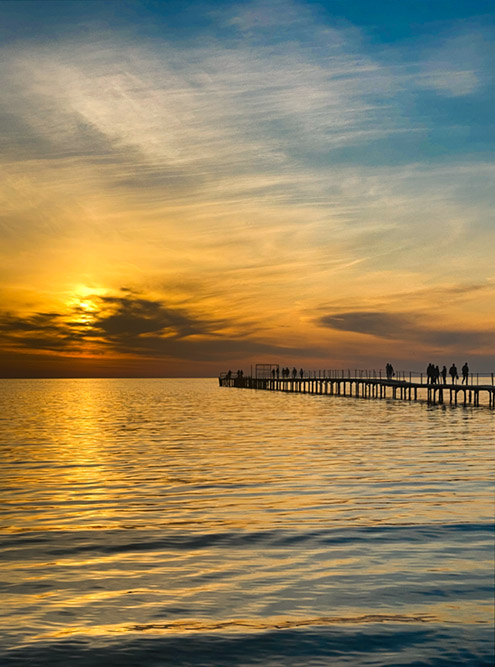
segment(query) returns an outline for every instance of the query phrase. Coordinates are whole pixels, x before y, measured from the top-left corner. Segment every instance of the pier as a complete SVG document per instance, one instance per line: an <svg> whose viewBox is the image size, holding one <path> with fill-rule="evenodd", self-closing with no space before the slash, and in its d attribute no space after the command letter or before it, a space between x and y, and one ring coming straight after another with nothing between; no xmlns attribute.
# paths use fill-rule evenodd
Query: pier
<svg viewBox="0 0 495 667"><path fill-rule="evenodd" d="M422 373L414 380L411 374L401 373L397 379L382 378L382 372L358 371L354 373L342 371L319 371L306 374L302 376L278 377L272 370L268 376L246 376L239 374L222 373L219 377L219 386L291 393L336 396L345 396L366 399L383 399L390 398L396 400L415 401L422 400L432 404L445 404L495 408L495 396L494 373L490 374L491 384L475 384L472 377L469 383L424 383Z"/></svg>

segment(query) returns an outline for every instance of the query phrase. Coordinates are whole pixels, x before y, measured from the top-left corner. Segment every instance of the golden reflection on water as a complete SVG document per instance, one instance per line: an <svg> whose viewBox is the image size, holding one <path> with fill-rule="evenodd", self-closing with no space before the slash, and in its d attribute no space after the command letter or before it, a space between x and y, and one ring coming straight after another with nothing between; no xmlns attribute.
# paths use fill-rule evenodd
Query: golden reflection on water
<svg viewBox="0 0 495 667"><path fill-rule="evenodd" d="M124 633L244 632L323 625L382 623L439 623L482 624L491 621L490 592L492 547L487 525L493 521L493 414L469 409L431 410L424 405L219 389L213 381L82 381L14 382L0 394L12 418L0 423L4 478L2 497L4 504L3 578L6 586L4 628L15 621L23 642L78 635L103 636Z"/></svg>
<svg viewBox="0 0 495 667"><path fill-rule="evenodd" d="M185 634L193 634L197 632L256 632L260 630L280 630L292 628L362 624L397 624L438 623L443 622L454 623L459 622L458 615L450 613L453 609L451 605L435 605L423 610L417 609L415 613L407 614L380 613L370 614L361 614L357 608L354 614L349 609L346 616L324 616L305 618L289 618L285 616L278 616L262 619L247 619L239 618L226 621L213 622L199 619L138 625L130 625L122 624L91 626L80 625L42 633L33 637L33 641L42 641L47 639L83 635L101 637L111 634L145 633L150 635ZM490 611L488 606L473 602L467 604L464 609L463 624L484 624Z"/></svg>

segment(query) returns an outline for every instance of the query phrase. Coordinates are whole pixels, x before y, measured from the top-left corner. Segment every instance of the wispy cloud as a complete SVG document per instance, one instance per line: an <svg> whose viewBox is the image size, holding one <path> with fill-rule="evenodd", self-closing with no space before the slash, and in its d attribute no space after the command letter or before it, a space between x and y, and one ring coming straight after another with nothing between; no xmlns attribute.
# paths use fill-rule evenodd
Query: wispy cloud
<svg viewBox="0 0 495 667"><path fill-rule="evenodd" d="M492 78L492 72L488 62L495 54L495 48L490 27L468 25L461 29L457 28L446 34L437 35L434 43L426 44L422 51L417 82L418 86L433 90L439 94L449 97L462 97L471 95L487 85Z"/></svg>
<svg viewBox="0 0 495 667"><path fill-rule="evenodd" d="M401 293L404 281L413 281L426 304L429 284L474 284L493 276L493 169L484 144L470 145L466 99L471 110L489 93L490 27L469 23L443 27L440 37L384 47L348 23L336 25L315 4L278 0L235 4L210 14L216 29L200 31L189 41L145 37L130 29L64 36L54 41L16 42L2 47L0 121L3 126L0 163L0 231L2 239L0 278L11 287L12 314L2 320L11 344L27 346L30 327L32 346L75 349L81 340L141 354L218 354L229 349L276 349L277 325L287 330L287 346L302 351L302 341L314 335L320 346L323 327L315 327L312 314L334 294L355 305L342 310L394 314L393 293ZM100 297L101 312L91 329L74 329L56 303L77 283L105 286L113 296ZM32 305L32 317L16 314L14 295L36 282L42 303ZM121 284L138 285L139 296L117 292ZM381 292L384 310L374 301ZM462 320L460 307L451 318Z"/></svg>

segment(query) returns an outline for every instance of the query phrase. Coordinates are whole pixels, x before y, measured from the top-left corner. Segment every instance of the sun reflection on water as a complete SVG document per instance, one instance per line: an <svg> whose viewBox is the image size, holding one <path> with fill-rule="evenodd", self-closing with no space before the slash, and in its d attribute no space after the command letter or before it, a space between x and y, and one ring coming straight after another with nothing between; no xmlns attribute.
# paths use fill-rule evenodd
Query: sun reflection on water
<svg viewBox="0 0 495 667"><path fill-rule="evenodd" d="M23 641L34 642L69 636L158 635L275 631L293 628L382 624L488 624L493 616L490 604L492 495L491 414L457 410L430 412L423 406L301 396L269 395L265 392L221 391L213 381L61 380L12 383L9 404L10 421L0 422L3 445L5 529L2 550L7 562L1 573L8 584L3 625L15 624Z"/></svg>

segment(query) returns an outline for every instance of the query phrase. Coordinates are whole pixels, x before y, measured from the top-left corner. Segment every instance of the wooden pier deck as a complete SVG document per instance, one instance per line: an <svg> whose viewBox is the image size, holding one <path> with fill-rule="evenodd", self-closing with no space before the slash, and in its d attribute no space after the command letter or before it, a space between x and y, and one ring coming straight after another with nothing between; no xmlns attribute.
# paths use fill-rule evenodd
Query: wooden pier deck
<svg viewBox="0 0 495 667"><path fill-rule="evenodd" d="M387 398L412 401L425 400L429 403L458 405L495 408L495 386L491 384L432 384L421 382L376 378L348 377L314 377L266 378L221 374L219 378L220 386L293 393L382 399Z"/></svg>

